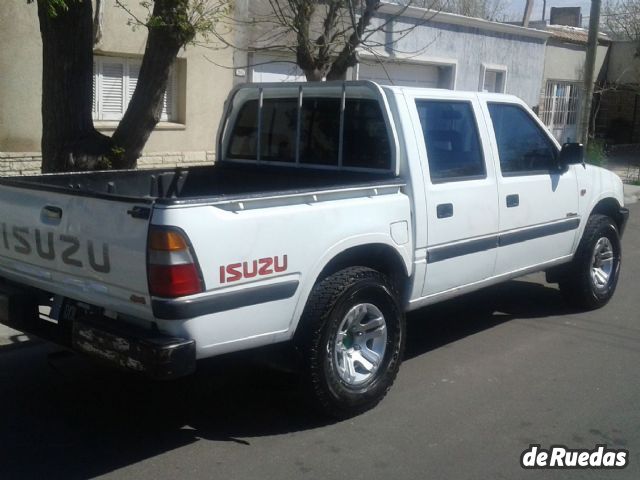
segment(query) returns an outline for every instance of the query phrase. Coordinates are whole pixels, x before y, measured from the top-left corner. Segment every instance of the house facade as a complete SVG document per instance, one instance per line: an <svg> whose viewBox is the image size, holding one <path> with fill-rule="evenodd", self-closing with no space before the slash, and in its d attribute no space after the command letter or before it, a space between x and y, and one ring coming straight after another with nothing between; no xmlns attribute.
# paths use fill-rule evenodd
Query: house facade
<svg viewBox="0 0 640 480"><path fill-rule="evenodd" d="M398 17L398 5L384 4L375 23L392 19L393 27L378 35L391 35L390 31L410 33L391 39L381 36L379 44L388 46L359 52L359 64L348 72L347 79L367 79L386 84L478 91L504 92L515 95L545 113L540 94L541 85L554 81L578 82L584 54L567 63L566 52L573 52L575 44L548 44L553 32L538 28L530 28L416 8L408 8ZM176 60L165 96L161 120L152 134L138 163L141 168L197 164L215 161L215 137L224 102L232 86L236 83L305 80L289 52L272 48L262 49L264 33L258 26L239 22L229 34L229 42L242 48L223 48L217 45L187 47ZM4 47L0 52L0 175L38 174L41 162L40 149L41 125L40 109L42 54L36 6L25 2L1 2L0 7L0 41ZM103 33L101 41L95 46L93 115L96 128L109 136L114 131L127 106L135 86L146 39L144 29L133 30L128 24L129 14L116 6L115 0L104 0ZM254 18L256 9L268 8L268 2L236 0L236 15L242 19ZM545 58L557 48L562 50L563 61ZM553 96L561 98L559 87L554 86Z"/></svg>
<svg viewBox="0 0 640 480"><path fill-rule="evenodd" d="M561 143L578 141L578 124L580 120L580 112L584 91L584 67L586 56L588 30L576 26L552 24L547 25L543 22L533 22L533 27L547 30L550 35L546 45L544 57L544 71L538 111L538 115L546 126ZM610 42L605 35L600 35L597 47L594 78L600 78L603 74Z"/></svg>
<svg viewBox="0 0 640 480"><path fill-rule="evenodd" d="M212 44L209 48L189 46L179 54L173 69L165 96L161 120L152 134L138 163L140 167L157 167L194 164L213 161L216 131L224 101L232 85L232 70L217 65L232 65L231 49ZM0 89L0 175L34 174L40 171L42 51L36 5L21 1L0 2ZM94 49L94 90L93 117L96 128L104 134L111 135L126 109L134 89L146 41L146 32L142 29L133 30L128 24L130 16L115 4L115 0L103 0L103 36ZM145 11L133 1L134 14L144 18Z"/></svg>
<svg viewBox="0 0 640 480"><path fill-rule="evenodd" d="M348 73L348 79L373 80L383 84L478 91L488 91L515 94L532 106L537 105L543 76L545 45L549 32L442 12L435 12L420 8L408 8L398 17L399 6L387 3L380 8L378 23L392 18L393 25L379 33L379 43L388 45L371 51L362 50L359 54L360 63ZM269 38L269 33L254 27L237 33L237 42L245 48L235 54L236 82L304 81L304 74L295 66L293 54L268 48L263 39ZM236 2L239 17L254 18L264 15L264 5L246 0ZM385 37L397 31L395 40Z"/></svg>

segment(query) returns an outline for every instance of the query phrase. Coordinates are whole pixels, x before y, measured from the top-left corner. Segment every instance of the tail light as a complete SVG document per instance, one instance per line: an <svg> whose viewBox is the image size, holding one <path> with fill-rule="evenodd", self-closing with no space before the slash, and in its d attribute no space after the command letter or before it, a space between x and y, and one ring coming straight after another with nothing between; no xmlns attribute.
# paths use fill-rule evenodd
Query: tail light
<svg viewBox="0 0 640 480"><path fill-rule="evenodd" d="M149 291L152 296L167 297L171 298L201 293L204 289L203 283L198 266L191 251L188 239L182 232L175 229L152 226L149 233L148 244L147 270L148 276Z"/></svg>

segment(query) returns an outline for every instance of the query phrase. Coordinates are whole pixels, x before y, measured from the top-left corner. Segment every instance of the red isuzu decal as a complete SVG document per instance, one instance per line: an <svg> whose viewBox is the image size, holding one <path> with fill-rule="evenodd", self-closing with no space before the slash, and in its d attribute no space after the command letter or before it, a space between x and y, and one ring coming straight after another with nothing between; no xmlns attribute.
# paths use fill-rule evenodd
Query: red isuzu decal
<svg viewBox="0 0 640 480"><path fill-rule="evenodd" d="M274 273L281 273L287 270L288 266L287 261L287 254L281 257L277 256L258 259L249 262L235 263L219 267L220 275L220 283L225 283L238 281L242 279L249 279L258 276L263 276L270 275Z"/></svg>

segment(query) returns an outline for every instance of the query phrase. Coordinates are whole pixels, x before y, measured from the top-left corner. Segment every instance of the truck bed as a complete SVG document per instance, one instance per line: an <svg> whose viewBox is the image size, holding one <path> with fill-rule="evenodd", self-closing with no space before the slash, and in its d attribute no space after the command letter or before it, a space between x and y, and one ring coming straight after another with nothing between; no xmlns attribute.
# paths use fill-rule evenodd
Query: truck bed
<svg viewBox="0 0 640 480"><path fill-rule="evenodd" d="M164 199L170 201L250 197L339 188L344 188L374 184L384 184L398 180L391 174L327 170L220 162L209 166L153 170L136 170L69 173L12 178L0 178L0 184L25 188L70 193L83 196L112 197L122 200L138 201Z"/></svg>

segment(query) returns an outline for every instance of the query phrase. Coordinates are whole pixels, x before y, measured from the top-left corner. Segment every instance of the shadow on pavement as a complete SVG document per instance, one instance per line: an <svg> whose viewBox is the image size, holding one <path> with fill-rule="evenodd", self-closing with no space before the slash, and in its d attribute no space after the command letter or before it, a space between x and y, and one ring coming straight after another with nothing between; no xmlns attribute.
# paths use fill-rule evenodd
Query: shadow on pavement
<svg viewBox="0 0 640 480"><path fill-rule="evenodd" d="M405 358L411 358L478 332L488 329L516 318L540 318L577 312L564 302L557 288L522 280L514 280L409 313L407 317L407 343Z"/></svg>
<svg viewBox="0 0 640 480"><path fill-rule="evenodd" d="M104 474L201 440L233 442L249 449L253 437L275 435L320 427L328 423L307 409L296 375L269 367L264 360L265 352L228 356L206 364L197 377L172 383L153 383L94 365L70 353L42 345L38 348L0 350L0 460L1 478L86 478ZM568 312L556 290L539 284L522 281L511 282L416 312L409 315L407 357L411 358L512 319L550 316ZM212 457L223 454L224 448L210 448L206 454Z"/></svg>

